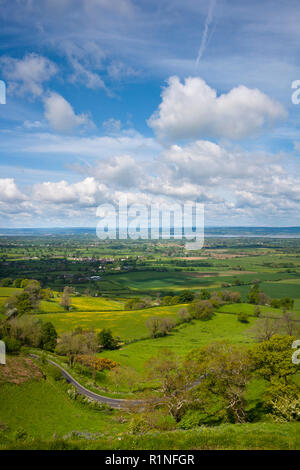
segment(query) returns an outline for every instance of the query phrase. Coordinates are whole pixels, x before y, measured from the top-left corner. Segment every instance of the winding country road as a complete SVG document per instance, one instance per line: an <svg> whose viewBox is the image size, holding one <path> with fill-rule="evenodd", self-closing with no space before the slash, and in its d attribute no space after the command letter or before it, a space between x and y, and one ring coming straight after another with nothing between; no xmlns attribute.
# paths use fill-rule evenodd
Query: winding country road
<svg viewBox="0 0 300 470"><path fill-rule="evenodd" d="M60 370L64 378L76 388L79 394L84 395L94 400L108 405L113 408L128 408L138 406L144 404L145 402L140 400L126 399L117 399L103 396L99 394L93 392L89 390L83 386L73 378L69 372L68 372L61 366L55 362L47 358L47 361L51 364L60 369ZM200 383L204 376L201 376L200 378L193 382L190 386L186 387L186 390L190 390L200 384ZM39 356L35 354L30 354L30 358L31 357L35 359L40 360Z"/></svg>
<svg viewBox="0 0 300 470"><path fill-rule="evenodd" d="M89 390L83 386L73 378L69 372L68 372L61 366L55 362L47 358L47 361L51 364L59 368L64 378L76 388L79 394L84 395L94 400L108 405L113 408L129 408L129 407L141 405L144 402L137 400L118 399L106 397L93 392ZM34 354L30 354L30 358L31 357L35 359L40 360L39 356Z"/></svg>

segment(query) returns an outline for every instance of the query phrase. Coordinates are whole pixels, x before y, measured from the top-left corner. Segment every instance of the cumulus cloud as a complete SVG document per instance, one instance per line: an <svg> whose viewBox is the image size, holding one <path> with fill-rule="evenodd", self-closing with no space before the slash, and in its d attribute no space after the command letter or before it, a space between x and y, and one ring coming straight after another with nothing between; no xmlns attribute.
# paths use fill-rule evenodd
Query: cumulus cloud
<svg viewBox="0 0 300 470"><path fill-rule="evenodd" d="M22 201L26 198L25 197L18 188L13 178L1 178L0 181L0 201L2 202L13 203Z"/></svg>
<svg viewBox="0 0 300 470"><path fill-rule="evenodd" d="M99 162L95 168L89 170L100 180L116 188L123 188L140 187L141 181L147 177L143 171L141 166L131 155L120 155L104 161Z"/></svg>
<svg viewBox="0 0 300 470"><path fill-rule="evenodd" d="M217 92L208 85L201 78L195 77L186 78L183 84L177 76L169 77L167 84L162 93L162 100L157 111L152 115L148 121L149 126L153 128L159 139L175 141L179 139L211 138L218 138L241 139L253 135L266 124L272 125L274 121L286 117L286 112L280 104L257 89L250 89L244 86L239 86L224 94L217 96Z"/></svg>
<svg viewBox="0 0 300 470"><path fill-rule="evenodd" d="M68 101L64 99L61 95L53 92L48 95L44 100L45 112L45 116L52 128L60 132L69 132L74 128L82 125L86 125L91 122L86 114L82 114L76 115L72 107Z"/></svg>
<svg viewBox="0 0 300 470"><path fill-rule="evenodd" d="M33 200L58 204L70 204L91 205L95 205L97 199L95 199L97 192L105 189L104 185L99 185L93 177L88 177L78 183L70 184L63 180L59 182L47 182L35 184L33 188Z"/></svg>
<svg viewBox="0 0 300 470"><path fill-rule="evenodd" d="M32 53L24 56L23 60L5 56L0 59L0 67L2 70L3 77L8 81L8 90L20 94L24 94L28 93L34 96L41 96L43 93L43 84L51 79L57 72L57 68L55 64L47 58L34 53Z"/></svg>

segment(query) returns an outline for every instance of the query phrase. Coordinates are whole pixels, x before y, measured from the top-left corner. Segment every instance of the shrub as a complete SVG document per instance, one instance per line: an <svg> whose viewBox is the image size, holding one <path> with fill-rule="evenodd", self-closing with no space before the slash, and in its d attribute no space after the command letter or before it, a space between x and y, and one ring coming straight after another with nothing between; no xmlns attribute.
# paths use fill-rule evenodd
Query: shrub
<svg viewBox="0 0 300 470"><path fill-rule="evenodd" d="M14 338L8 337L4 337L3 340L4 341L6 346L6 350L8 353L12 353L20 351L21 347L21 345L20 341Z"/></svg>
<svg viewBox="0 0 300 470"><path fill-rule="evenodd" d="M249 318L248 314L242 312L238 314L238 318L237 316L239 322L244 323L249 323L249 319L248 316Z"/></svg>
<svg viewBox="0 0 300 470"><path fill-rule="evenodd" d="M75 357L75 361L85 366L93 369L99 371L103 371L104 369L109 370L119 366L120 365L116 362L106 358L100 358L95 356L85 355L78 355Z"/></svg>
<svg viewBox="0 0 300 470"><path fill-rule="evenodd" d="M273 415L275 420L281 422L300 421L300 398L298 397L291 398L288 396L284 396L276 399L271 402L272 410Z"/></svg>

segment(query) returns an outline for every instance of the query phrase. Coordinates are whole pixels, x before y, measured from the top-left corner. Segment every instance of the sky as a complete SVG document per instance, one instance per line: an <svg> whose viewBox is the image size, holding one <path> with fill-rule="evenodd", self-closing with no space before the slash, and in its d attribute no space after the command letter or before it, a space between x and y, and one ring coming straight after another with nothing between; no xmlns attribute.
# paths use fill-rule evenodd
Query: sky
<svg viewBox="0 0 300 470"><path fill-rule="evenodd" d="M96 226L97 222L96 209L101 204L115 204L126 194L129 203L183 203L192 201L204 204L206 226L300 226L300 103L300 2L296 0L208 0L27 0L0 0L0 79L6 84L6 104L0 104L0 227Z"/></svg>

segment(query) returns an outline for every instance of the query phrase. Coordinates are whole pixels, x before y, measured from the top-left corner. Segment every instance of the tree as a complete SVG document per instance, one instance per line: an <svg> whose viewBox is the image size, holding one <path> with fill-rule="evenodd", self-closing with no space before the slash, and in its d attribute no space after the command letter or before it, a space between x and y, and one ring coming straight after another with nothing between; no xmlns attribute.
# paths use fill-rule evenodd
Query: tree
<svg viewBox="0 0 300 470"><path fill-rule="evenodd" d="M298 321L297 323L297 317L291 313L289 312L284 311L279 321L279 327L280 331L287 335L292 336L298 337L300 333L300 325Z"/></svg>
<svg viewBox="0 0 300 470"><path fill-rule="evenodd" d="M5 305L6 311L7 312L13 309L17 309L17 314L20 315L24 315L32 313L34 306L28 292L22 292L18 294L10 297L7 301Z"/></svg>
<svg viewBox="0 0 300 470"><path fill-rule="evenodd" d="M249 353L256 374L264 378L269 383L263 396L264 397L265 405L269 411L276 416L276 419L285 421L300 420L300 388L296 381L292 378L299 370L299 366L292 363L291 356L291 348L294 338L288 335L282 336L278 335L274 335L271 339L262 343L256 345Z"/></svg>
<svg viewBox="0 0 300 470"><path fill-rule="evenodd" d="M8 337L4 337L3 340L5 342L6 350L7 353L12 353L19 352L21 348L21 342L18 340L14 338Z"/></svg>
<svg viewBox="0 0 300 470"><path fill-rule="evenodd" d="M46 289L41 289L40 294L41 298L44 300L48 301L54 297L52 290L49 288L44 288Z"/></svg>
<svg viewBox="0 0 300 470"><path fill-rule="evenodd" d="M250 328L248 329L246 333L251 336L258 342L266 341L270 339L274 334L278 333L280 325L278 320L268 317L264 317L266 318L258 318L254 325Z"/></svg>
<svg viewBox="0 0 300 470"><path fill-rule="evenodd" d="M10 278L5 278L1 280L1 286L4 287L9 287L13 285L13 280Z"/></svg>
<svg viewBox="0 0 300 470"><path fill-rule="evenodd" d="M210 292L206 289L202 289L200 295L199 299L200 298L202 300L208 300L212 297L211 296Z"/></svg>
<svg viewBox="0 0 300 470"><path fill-rule="evenodd" d="M270 298L263 292L259 290L259 284L257 283L255 284L254 284L250 290L250 291L247 296L249 303L255 304L258 305L269 305L270 303Z"/></svg>
<svg viewBox="0 0 300 470"><path fill-rule="evenodd" d="M164 336L173 329L176 325L176 321L174 318L170 317L163 317L165 318L161 318L160 326L160 330L162 334L162 336Z"/></svg>
<svg viewBox="0 0 300 470"><path fill-rule="evenodd" d="M114 350L112 349L117 349L118 345L118 340L114 338L110 329L102 329L98 334L98 343L103 349Z"/></svg>
<svg viewBox="0 0 300 470"><path fill-rule="evenodd" d="M153 338L154 338L160 335L160 328L161 320L159 317L155 316L154 317L148 318L145 323L147 328L148 328L152 337Z"/></svg>
<svg viewBox="0 0 300 470"><path fill-rule="evenodd" d="M191 378L188 368L184 367L178 357L171 351L164 350L158 357L151 358L146 364L145 367L149 372L149 379L160 379L160 390L161 396L151 401L153 406L162 405L166 407L170 415L174 417L177 423L181 419L187 406L193 402L193 396L188 386L191 382Z"/></svg>
<svg viewBox="0 0 300 470"><path fill-rule="evenodd" d="M282 299L272 299L271 303L270 305L274 308L281 308L285 310L290 309L292 310L294 306L294 300L288 297L286 297Z"/></svg>
<svg viewBox="0 0 300 470"><path fill-rule="evenodd" d="M22 278L19 278L15 279L13 283L13 287L18 288L22 287L21 286Z"/></svg>
<svg viewBox="0 0 300 470"><path fill-rule="evenodd" d="M36 280L30 280L27 285L24 289L24 293L27 293L29 296L32 306L32 308L36 308L38 306L40 299L40 294L41 288L40 283Z"/></svg>
<svg viewBox="0 0 300 470"><path fill-rule="evenodd" d="M71 288L68 286L67 285L64 289L61 299L60 304L64 309L68 311L70 310L71 302L71 298L70 296L72 292Z"/></svg>
<svg viewBox="0 0 300 470"><path fill-rule="evenodd" d="M155 316L154 317L148 318L145 323L150 332L151 336L154 338L161 336L164 336L176 326L176 321L174 318L170 317L165 317L163 318Z"/></svg>
<svg viewBox="0 0 300 470"><path fill-rule="evenodd" d="M31 315L22 315L24 316L16 317L9 321L9 336L19 340L22 344L38 348L41 347L42 331L42 321L38 319Z"/></svg>
<svg viewBox="0 0 300 470"><path fill-rule="evenodd" d="M51 322L47 322L42 324L41 333L41 345L42 349L46 350L51 351L53 352L57 344L57 333L54 326Z"/></svg>
<svg viewBox="0 0 300 470"><path fill-rule="evenodd" d="M203 300L201 301L195 301L191 303L188 307L188 310L192 318L198 319L201 320L210 320L214 315L214 307L212 303L208 300Z"/></svg>
<svg viewBox="0 0 300 470"><path fill-rule="evenodd" d="M258 295L258 304L261 305L269 305L270 303L270 297L268 296L263 292L259 292Z"/></svg>
<svg viewBox="0 0 300 470"><path fill-rule="evenodd" d="M288 335L282 336L275 334L269 339L255 345L249 354L253 364L253 366L257 374L261 376L266 380L270 382L275 377L279 379L283 379L286 384L290 377L296 373L300 368L292 362L292 349L291 349L294 338Z"/></svg>
<svg viewBox="0 0 300 470"><path fill-rule="evenodd" d="M121 367L116 367L111 369L107 375L108 379L112 382L114 386L118 389L122 387L126 388L128 387L130 391L132 391L141 384L141 378L135 369L127 366L123 366Z"/></svg>
<svg viewBox="0 0 300 470"><path fill-rule="evenodd" d="M254 308L254 309L253 313L255 317L259 317L261 314L261 309L260 307L256 305Z"/></svg>
<svg viewBox="0 0 300 470"><path fill-rule="evenodd" d="M142 300L139 298L134 298L129 300L125 303L124 308L126 310L135 310L145 308L147 304Z"/></svg>
<svg viewBox="0 0 300 470"><path fill-rule="evenodd" d="M182 303L186 303L190 302L194 300L194 293L192 291L188 290L183 290L179 296L179 302Z"/></svg>
<svg viewBox="0 0 300 470"><path fill-rule="evenodd" d="M209 398L209 396L213 397L217 397L223 402L229 416L233 418L236 423L240 423L246 421L245 401L244 396L246 388L251 376L251 363L248 355L247 350L237 345L230 344L226 341L212 343L202 349L195 350L190 353L187 358L190 368L196 370L198 374L202 379L199 385L199 390L202 396ZM191 368L191 363L195 364Z"/></svg>
<svg viewBox="0 0 300 470"><path fill-rule="evenodd" d="M72 366L74 362L75 356L81 354L89 354L95 352L97 349L97 339L95 334L92 330L88 332L83 332L79 333L73 332L67 332L63 333L58 344L57 345L55 350L58 354L62 355L66 355L68 357L70 366Z"/></svg>
<svg viewBox="0 0 300 470"><path fill-rule="evenodd" d="M254 284L251 288L250 291L247 296L249 303L258 305L257 304L259 303L258 293L259 295L259 286L258 284Z"/></svg>
<svg viewBox="0 0 300 470"><path fill-rule="evenodd" d="M191 316L189 312L186 308L182 307L184 308L179 309L177 313L179 321L182 323L190 322L191 320Z"/></svg>

